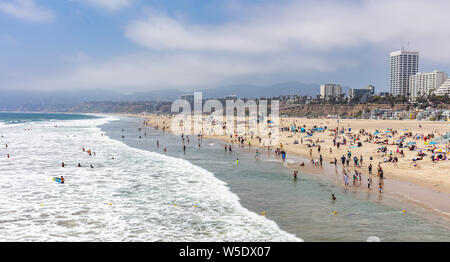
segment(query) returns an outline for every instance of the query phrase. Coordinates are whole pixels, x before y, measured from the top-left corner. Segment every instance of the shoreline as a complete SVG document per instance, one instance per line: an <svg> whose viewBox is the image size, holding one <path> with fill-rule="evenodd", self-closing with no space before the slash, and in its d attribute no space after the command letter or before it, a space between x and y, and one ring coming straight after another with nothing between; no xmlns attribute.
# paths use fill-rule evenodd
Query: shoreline
<svg viewBox="0 0 450 262"><path fill-rule="evenodd" d="M411 179L407 179L401 176L391 175L390 173L386 173L384 181L384 190L389 194L407 200L407 201L446 218L450 220L450 188L444 188L444 190L438 190L428 183L420 183L420 180ZM297 151L285 149L288 154L288 159L290 163L286 163L286 167L293 171L297 170L301 172L320 177L333 180L337 186L344 187L343 182L336 176L342 176L342 167L339 162L335 172L332 172L334 164L330 164L332 157L324 156L324 166L319 168L315 167L311 163L307 155L301 154ZM162 125L157 125L169 121L168 116L163 115L158 116L158 122L151 119L157 115L122 114L113 114L119 116L136 117L146 120L146 125L155 128L161 129ZM204 135L203 138L220 141L226 144L230 144L230 138L223 136L210 136ZM365 180L369 177L362 171L362 183L361 187L354 188L350 186L348 190L367 191ZM267 148L253 143L250 149L247 145L239 148L248 151L257 149L261 152L267 151ZM376 182L379 180L372 175L373 179L373 184L372 192L377 193ZM349 167L350 175L353 174L352 170L356 169L361 173L362 167L355 168L351 166ZM169 132L173 134L168 126L166 126L165 132ZM301 161L306 164L300 168ZM322 119L322 121L333 121L329 119ZM389 122L391 120L374 120L377 121L385 121ZM269 152L274 153L273 147ZM419 124L424 122L417 122L413 124ZM384 124L390 124L385 122Z"/></svg>

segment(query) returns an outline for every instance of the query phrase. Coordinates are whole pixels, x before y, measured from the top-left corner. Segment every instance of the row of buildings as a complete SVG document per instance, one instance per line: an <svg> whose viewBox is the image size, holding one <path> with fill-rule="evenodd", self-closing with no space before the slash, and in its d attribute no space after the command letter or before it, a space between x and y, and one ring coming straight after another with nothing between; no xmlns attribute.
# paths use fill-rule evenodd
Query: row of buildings
<svg viewBox="0 0 450 262"><path fill-rule="evenodd" d="M375 93L375 87L372 85L367 86L369 87L363 88L350 88L348 92L348 98L351 100L355 99L359 102L365 103L369 97L373 96ZM343 97L344 95L342 90L342 86L337 84L325 84L320 86L320 95L321 99L330 100L328 99Z"/></svg>
<svg viewBox="0 0 450 262"><path fill-rule="evenodd" d="M399 51L393 52L390 55L390 93L394 96L408 96L412 102L423 96L426 97L433 94L438 95L446 95L450 94L449 90L450 88L450 80L447 73L436 70L432 72L419 72L419 52L415 51L408 51L403 50Z"/></svg>
<svg viewBox="0 0 450 262"><path fill-rule="evenodd" d="M407 96L413 102L422 97L426 97L430 95L434 95L445 96L450 94L450 81L448 73L436 70L432 72L419 72L419 52L415 51L408 51L402 50L390 53L390 90L389 94L393 96ZM325 84L320 87L320 97L327 100L344 96L342 90L342 86L337 84ZM357 99L358 102L366 102L369 97L375 94L375 87L371 85L366 88L358 89L350 88L348 95L348 99ZM386 95L384 92L379 95Z"/></svg>

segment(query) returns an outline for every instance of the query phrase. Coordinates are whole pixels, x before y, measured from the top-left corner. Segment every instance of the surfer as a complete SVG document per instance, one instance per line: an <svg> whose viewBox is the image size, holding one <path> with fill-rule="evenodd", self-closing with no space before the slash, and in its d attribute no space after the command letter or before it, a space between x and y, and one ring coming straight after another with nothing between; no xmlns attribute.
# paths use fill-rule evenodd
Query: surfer
<svg viewBox="0 0 450 262"><path fill-rule="evenodd" d="M60 177L61 183L62 184L64 184L65 180L63 176Z"/></svg>

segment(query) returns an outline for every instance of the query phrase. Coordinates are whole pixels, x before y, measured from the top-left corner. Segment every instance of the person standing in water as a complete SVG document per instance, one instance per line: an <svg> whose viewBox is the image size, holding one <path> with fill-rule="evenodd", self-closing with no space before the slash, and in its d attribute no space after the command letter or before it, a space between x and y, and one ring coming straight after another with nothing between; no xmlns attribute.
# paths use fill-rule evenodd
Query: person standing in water
<svg viewBox="0 0 450 262"><path fill-rule="evenodd" d="M239 161L239 159L236 160L236 164L238 167Z"/></svg>

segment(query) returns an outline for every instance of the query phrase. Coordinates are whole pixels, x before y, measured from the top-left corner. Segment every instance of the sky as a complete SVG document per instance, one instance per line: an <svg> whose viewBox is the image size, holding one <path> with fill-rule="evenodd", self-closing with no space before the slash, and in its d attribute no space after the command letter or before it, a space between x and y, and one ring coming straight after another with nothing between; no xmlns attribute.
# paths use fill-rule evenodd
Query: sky
<svg viewBox="0 0 450 262"><path fill-rule="evenodd" d="M154 90L173 89L188 91L238 84L268 85L295 81L305 83L335 83L354 88L362 88L372 84L380 91L389 91L389 53L404 48L420 52L420 72L439 70L450 73L450 15L450 0L272 0L41 0L0 0L0 90L50 90L105 89L125 93Z"/></svg>

